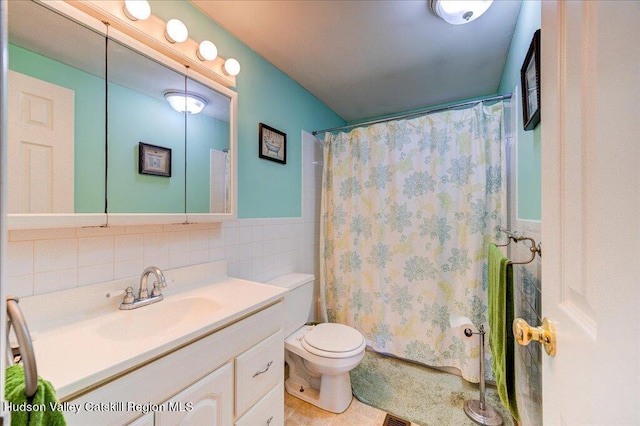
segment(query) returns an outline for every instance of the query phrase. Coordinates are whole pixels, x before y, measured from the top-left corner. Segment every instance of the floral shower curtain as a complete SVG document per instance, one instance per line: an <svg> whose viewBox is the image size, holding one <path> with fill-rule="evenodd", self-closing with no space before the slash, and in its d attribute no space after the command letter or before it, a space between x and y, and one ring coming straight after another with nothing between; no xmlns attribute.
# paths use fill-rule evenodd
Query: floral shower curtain
<svg viewBox="0 0 640 426"><path fill-rule="evenodd" d="M479 382L479 370L477 336L471 342L450 325L450 319L456 316L469 317L476 326L483 324L487 329L487 243L496 240L496 228L505 221L506 203L505 154L502 133L503 101L490 106L480 104L463 110L450 110L413 119L388 122L325 137L321 227L321 287L328 320L349 325L361 331L374 350L434 366L457 367L468 381Z"/></svg>

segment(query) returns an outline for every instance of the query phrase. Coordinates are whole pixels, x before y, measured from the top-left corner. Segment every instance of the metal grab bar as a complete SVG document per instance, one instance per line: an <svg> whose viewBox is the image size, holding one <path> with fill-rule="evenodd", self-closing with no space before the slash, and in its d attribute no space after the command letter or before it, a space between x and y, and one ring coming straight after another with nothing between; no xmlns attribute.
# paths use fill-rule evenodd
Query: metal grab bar
<svg viewBox="0 0 640 426"><path fill-rule="evenodd" d="M506 244L499 245L495 244L500 247L508 246L512 240L515 243L526 240L530 241L531 245L529 249L531 252L531 258L527 261L521 262L517 262L509 261L509 264L516 265L521 265L531 263L535 259L536 253L542 257L542 250L541 243L537 244L533 238L517 235L517 233L500 227L498 227L498 231L503 232L507 235L508 239Z"/></svg>
<svg viewBox="0 0 640 426"><path fill-rule="evenodd" d="M18 298L9 295L6 302L8 319L7 328L7 337L8 339L10 326L13 325L15 334L18 342L21 358L23 363L25 378L25 395L29 398L33 396L36 392L38 383L37 367L31 337L23 315L18 305Z"/></svg>

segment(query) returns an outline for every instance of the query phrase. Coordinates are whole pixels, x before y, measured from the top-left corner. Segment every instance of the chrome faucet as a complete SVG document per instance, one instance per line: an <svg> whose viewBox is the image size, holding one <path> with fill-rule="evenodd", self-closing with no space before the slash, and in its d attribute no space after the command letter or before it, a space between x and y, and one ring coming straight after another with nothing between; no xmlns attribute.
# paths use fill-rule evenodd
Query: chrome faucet
<svg viewBox="0 0 640 426"><path fill-rule="evenodd" d="M164 299L160 289L163 288L167 285L165 277L162 271L157 266L150 266L145 269L141 276L138 298L133 297L133 288L129 287L124 290L124 298L120 306L120 310L129 310L158 302ZM149 297L148 280L149 274L154 274L156 277L156 281L154 281L150 296ZM123 291L107 294L107 297L112 297L123 293Z"/></svg>
<svg viewBox="0 0 640 426"><path fill-rule="evenodd" d="M144 300L149 298L148 293L148 287L147 283L149 275L153 273L156 277L157 281L154 282L153 287L151 294L151 297L162 297L161 292L161 288L167 287L166 280L163 273L158 267L154 266L148 266L143 272L141 276L139 293L138 300Z"/></svg>

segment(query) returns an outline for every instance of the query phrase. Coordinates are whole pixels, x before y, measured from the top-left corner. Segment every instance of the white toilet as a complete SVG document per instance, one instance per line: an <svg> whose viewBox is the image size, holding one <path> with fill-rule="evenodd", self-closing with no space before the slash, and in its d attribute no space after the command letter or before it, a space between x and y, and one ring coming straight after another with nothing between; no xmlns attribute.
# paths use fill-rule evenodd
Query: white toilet
<svg viewBox="0 0 640 426"><path fill-rule="evenodd" d="M349 372L360 363L364 355L366 345L365 340L361 333L353 328L342 324L324 323L313 326L305 325L313 308L313 290L314 276L307 274L288 274L272 280L268 284L289 288L290 292L285 295L286 326L285 333L285 360L289 366L289 377L285 382L285 388L288 393L327 411L341 413L347 409L353 399Z"/></svg>

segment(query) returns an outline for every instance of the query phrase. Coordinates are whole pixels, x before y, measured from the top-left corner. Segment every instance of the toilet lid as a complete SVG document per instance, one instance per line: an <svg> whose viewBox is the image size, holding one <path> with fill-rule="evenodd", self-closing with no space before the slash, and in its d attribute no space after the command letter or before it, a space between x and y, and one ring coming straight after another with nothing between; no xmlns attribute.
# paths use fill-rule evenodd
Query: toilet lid
<svg viewBox="0 0 640 426"><path fill-rule="evenodd" d="M313 353L319 354L318 351L330 353L337 355L341 354L345 356L350 356L353 351L357 351L364 347L365 342L364 338L360 332L353 328L345 325L333 323L322 323L317 325L305 335L301 343L308 350Z"/></svg>

